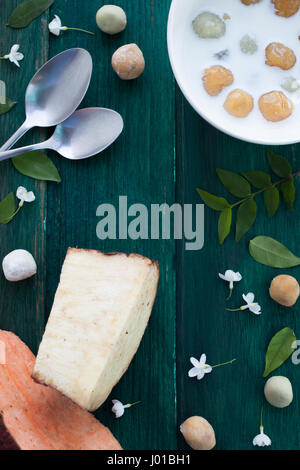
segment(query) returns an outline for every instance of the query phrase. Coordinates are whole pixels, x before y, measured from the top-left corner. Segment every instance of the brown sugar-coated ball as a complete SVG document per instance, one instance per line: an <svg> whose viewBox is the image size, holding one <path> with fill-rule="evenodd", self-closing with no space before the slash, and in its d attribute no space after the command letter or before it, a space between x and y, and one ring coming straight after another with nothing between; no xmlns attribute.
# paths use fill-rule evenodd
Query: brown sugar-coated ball
<svg viewBox="0 0 300 470"><path fill-rule="evenodd" d="M279 275L273 279L269 290L271 298L280 304L284 306L290 307L295 305L300 294L300 288L297 280L293 277L289 275Z"/></svg>
<svg viewBox="0 0 300 470"><path fill-rule="evenodd" d="M253 97L245 91L237 89L229 93L225 102L224 107L228 113L236 117L241 118L246 118L253 109L254 105Z"/></svg>
<svg viewBox="0 0 300 470"><path fill-rule="evenodd" d="M219 94L223 88L232 84L234 80L233 75L231 71L222 66L213 66L203 72L205 73L202 78L204 87L207 93L211 96L215 96Z"/></svg>
<svg viewBox="0 0 300 470"><path fill-rule="evenodd" d="M276 15L287 18L297 13L300 6L300 0L272 0L272 2L276 11Z"/></svg>
<svg viewBox="0 0 300 470"><path fill-rule="evenodd" d="M291 49L280 43L273 42L268 45L265 52L266 56L266 64L270 66L274 66L279 67L284 70L289 70L295 65L296 61L296 57L294 53Z"/></svg>
<svg viewBox="0 0 300 470"><path fill-rule="evenodd" d="M272 91L261 96L259 100L259 108L265 119L272 122L277 122L283 120L287 118L292 114L293 110L293 105L292 101L287 98L283 92L279 91Z"/></svg>
<svg viewBox="0 0 300 470"><path fill-rule="evenodd" d="M136 44L129 44L121 47L113 54L112 61L112 66L115 71L122 80L131 80L136 78L140 76L143 72L145 68L145 62L144 57L142 52Z"/></svg>
<svg viewBox="0 0 300 470"><path fill-rule="evenodd" d="M258 3L262 0L241 0L241 1L243 4L248 6L249 5Z"/></svg>

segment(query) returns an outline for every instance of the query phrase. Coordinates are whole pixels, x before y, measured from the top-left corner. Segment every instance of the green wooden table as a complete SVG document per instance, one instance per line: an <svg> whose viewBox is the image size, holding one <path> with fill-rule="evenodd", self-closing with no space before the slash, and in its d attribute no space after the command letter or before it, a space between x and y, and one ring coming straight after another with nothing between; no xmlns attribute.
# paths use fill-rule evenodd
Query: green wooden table
<svg viewBox="0 0 300 470"><path fill-rule="evenodd" d="M150 323L139 350L128 371L114 390L111 397L127 402L142 400L142 404L128 411L122 419L116 420L110 410L110 400L95 414L110 428L126 449L187 449L179 431L179 424L190 415L202 415L214 425L217 438L217 449L252 449L252 439L258 432L260 409L263 403L263 381L264 354L269 340L278 329L288 325L300 335L299 307L287 310L270 301L267 291L269 282L277 271L257 264L249 256L247 246L249 239L258 234L270 235L280 240L299 254L299 196L293 215L282 206L275 219L267 219L262 208L255 226L238 245L231 236L221 248L217 243L216 214L205 210L205 247L199 252L185 251L184 241L160 240L99 240L96 235L96 208L105 202L117 205L120 194L128 196L128 204L141 203L149 206L154 203L200 203L195 187L222 191L215 174L216 167L238 171L265 170L264 148L235 140L219 132L202 120L190 107L177 87L169 65L166 41L167 20L170 0L117 0L128 14L128 26L125 32L115 37L104 36L95 26L95 12L105 2L97 0L56 0L50 12L43 15L24 30L14 30L4 27L9 15L20 0L1 0L0 53L6 54L12 44L19 43L25 55L20 70L6 61L0 61L0 78L7 83L7 95L19 103L10 113L0 117L1 142L5 141L22 122L24 115L24 93L31 76L47 59L70 47L85 47L93 56L94 70L90 88L82 105L111 107L124 115L125 129L120 139L100 157L74 163L60 158L53 152L48 153L59 169L62 179L61 184L38 182L17 173L10 161L1 163L1 198L21 185L35 192L37 199L34 204L28 204L8 226L0 225L1 258L15 248L24 248L33 253L38 264L38 275L34 278L17 284L9 283L0 275L0 328L14 331L36 352L50 311L67 247L74 246L110 251L136 252L159 260L161 273L158 296ZM288 409L279 410L265 404L264 427L273 440L273 449L298 449L300 444L299 419L299 397L300 368L288 361L280 370L280 374L288 376L294 384L295 400ZM236 287L234 302L238 305L242 292L254 291L263 306L263 316L257 317L244 313L230 313L224 311L227 286L216 277L227 268L241 271L245 281ZM142 78L132 82L122 82L112 71L110 64L111 56L117 47L135 41L144 52L147 68ZM235 358L239 360L232 365L220 368L200 382L187 378L190 356L197 356L206 351L209 363L214 364ZM96 31L96 37L69 31L57 38L49 35L47 25L54 14L58 14L65 24ZM297 170L299 163L298 145L279 149ZM23 139L24 144L46 138L47 130L37 130ZM288 273L298 275L300 271L290 269Z"/></svg>

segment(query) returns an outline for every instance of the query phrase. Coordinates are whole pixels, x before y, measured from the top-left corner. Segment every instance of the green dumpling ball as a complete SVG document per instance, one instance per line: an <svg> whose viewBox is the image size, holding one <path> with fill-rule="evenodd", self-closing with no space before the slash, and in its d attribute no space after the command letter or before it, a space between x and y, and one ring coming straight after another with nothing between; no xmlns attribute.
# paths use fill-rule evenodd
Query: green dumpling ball
<svg viewBox="0 0 300 470"><path fill-rule="evenodd" d="M96 20L97 24L101 31L108 34L112 35L117 34L123 31L126 27L127 23L127 19L125 11L122 8L115 5L105 5L99 9L96 16Z"/></svg>

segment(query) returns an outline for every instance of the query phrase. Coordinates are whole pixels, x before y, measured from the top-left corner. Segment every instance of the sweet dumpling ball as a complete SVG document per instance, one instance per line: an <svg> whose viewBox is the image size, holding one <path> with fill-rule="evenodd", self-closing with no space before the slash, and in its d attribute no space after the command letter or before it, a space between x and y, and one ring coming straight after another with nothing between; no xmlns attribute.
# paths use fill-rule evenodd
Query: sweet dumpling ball
<svg viewBox="0 0 300 470"><path fill-rule="evenodd" d="M248 116L253 109L254 105L254 101L252 96L246 92L240 89L236 89L229 93L225 102L224 107L227 112L232 115L239 118L244 118Z"/></svg>
<svg viewBox="0 0 300 470"><path fill-rule="evenodd" d="M224 87L231 85L233 83L234 79L233 75L231 71L222 66L213 66L205 70L202 78L204 87L207 93L211 96L216 96L222 91Z"/></svg>
<svg viewBox="0 0 300 470"><path fill-rule="evenodd" d="M280 91L272 91L261 96L259 100L259 108L262 114L266 120L273 122L277 122L283 120L287 118L292 114L293 110L293 105L292 101L288 99L284 93Z"/></svg>
<svg viewBox="0 0 300 470"><path fill-rule="evenodd" d="M289 48L282 44L283 43L271 42L267 47L265 52L266 56L266 65L278 67L284 70L289 70L295 65L296 61L296 57L293 51Z"/></svg>

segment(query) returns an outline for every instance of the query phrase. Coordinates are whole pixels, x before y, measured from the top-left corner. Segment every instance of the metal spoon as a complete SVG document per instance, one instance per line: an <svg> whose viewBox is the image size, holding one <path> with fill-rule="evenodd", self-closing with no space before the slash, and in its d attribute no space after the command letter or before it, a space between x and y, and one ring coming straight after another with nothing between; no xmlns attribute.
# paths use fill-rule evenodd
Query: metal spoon
<svg viewBox="0 0 300 470"><path fill-rule="evenodd" d="M46 149L53 149L67 159L76 160L84 159L92 156L98 154L114 142L123 130L123 120L119 113L109 109L101 108L87 108L78 110L66 120L57 126L54 133L51 138L44 142L16 149L0 152L0 161L5 160L18 155L35 150Z"/></svg>
<svg viewBox="0 0 300 470"><path fill-rule="evenodd" d="M57 125L69 117L78 107L86 93L89 85L93 66L91 56L86 50L79 48L74 48L65 51L55 56L40 68L36 73L30 82L27 88L25 97L26 119L22 125L4 145L0 149L0 150L7 150L13 146L28 130L35 126L44 127L49 127Z"/></svg>

